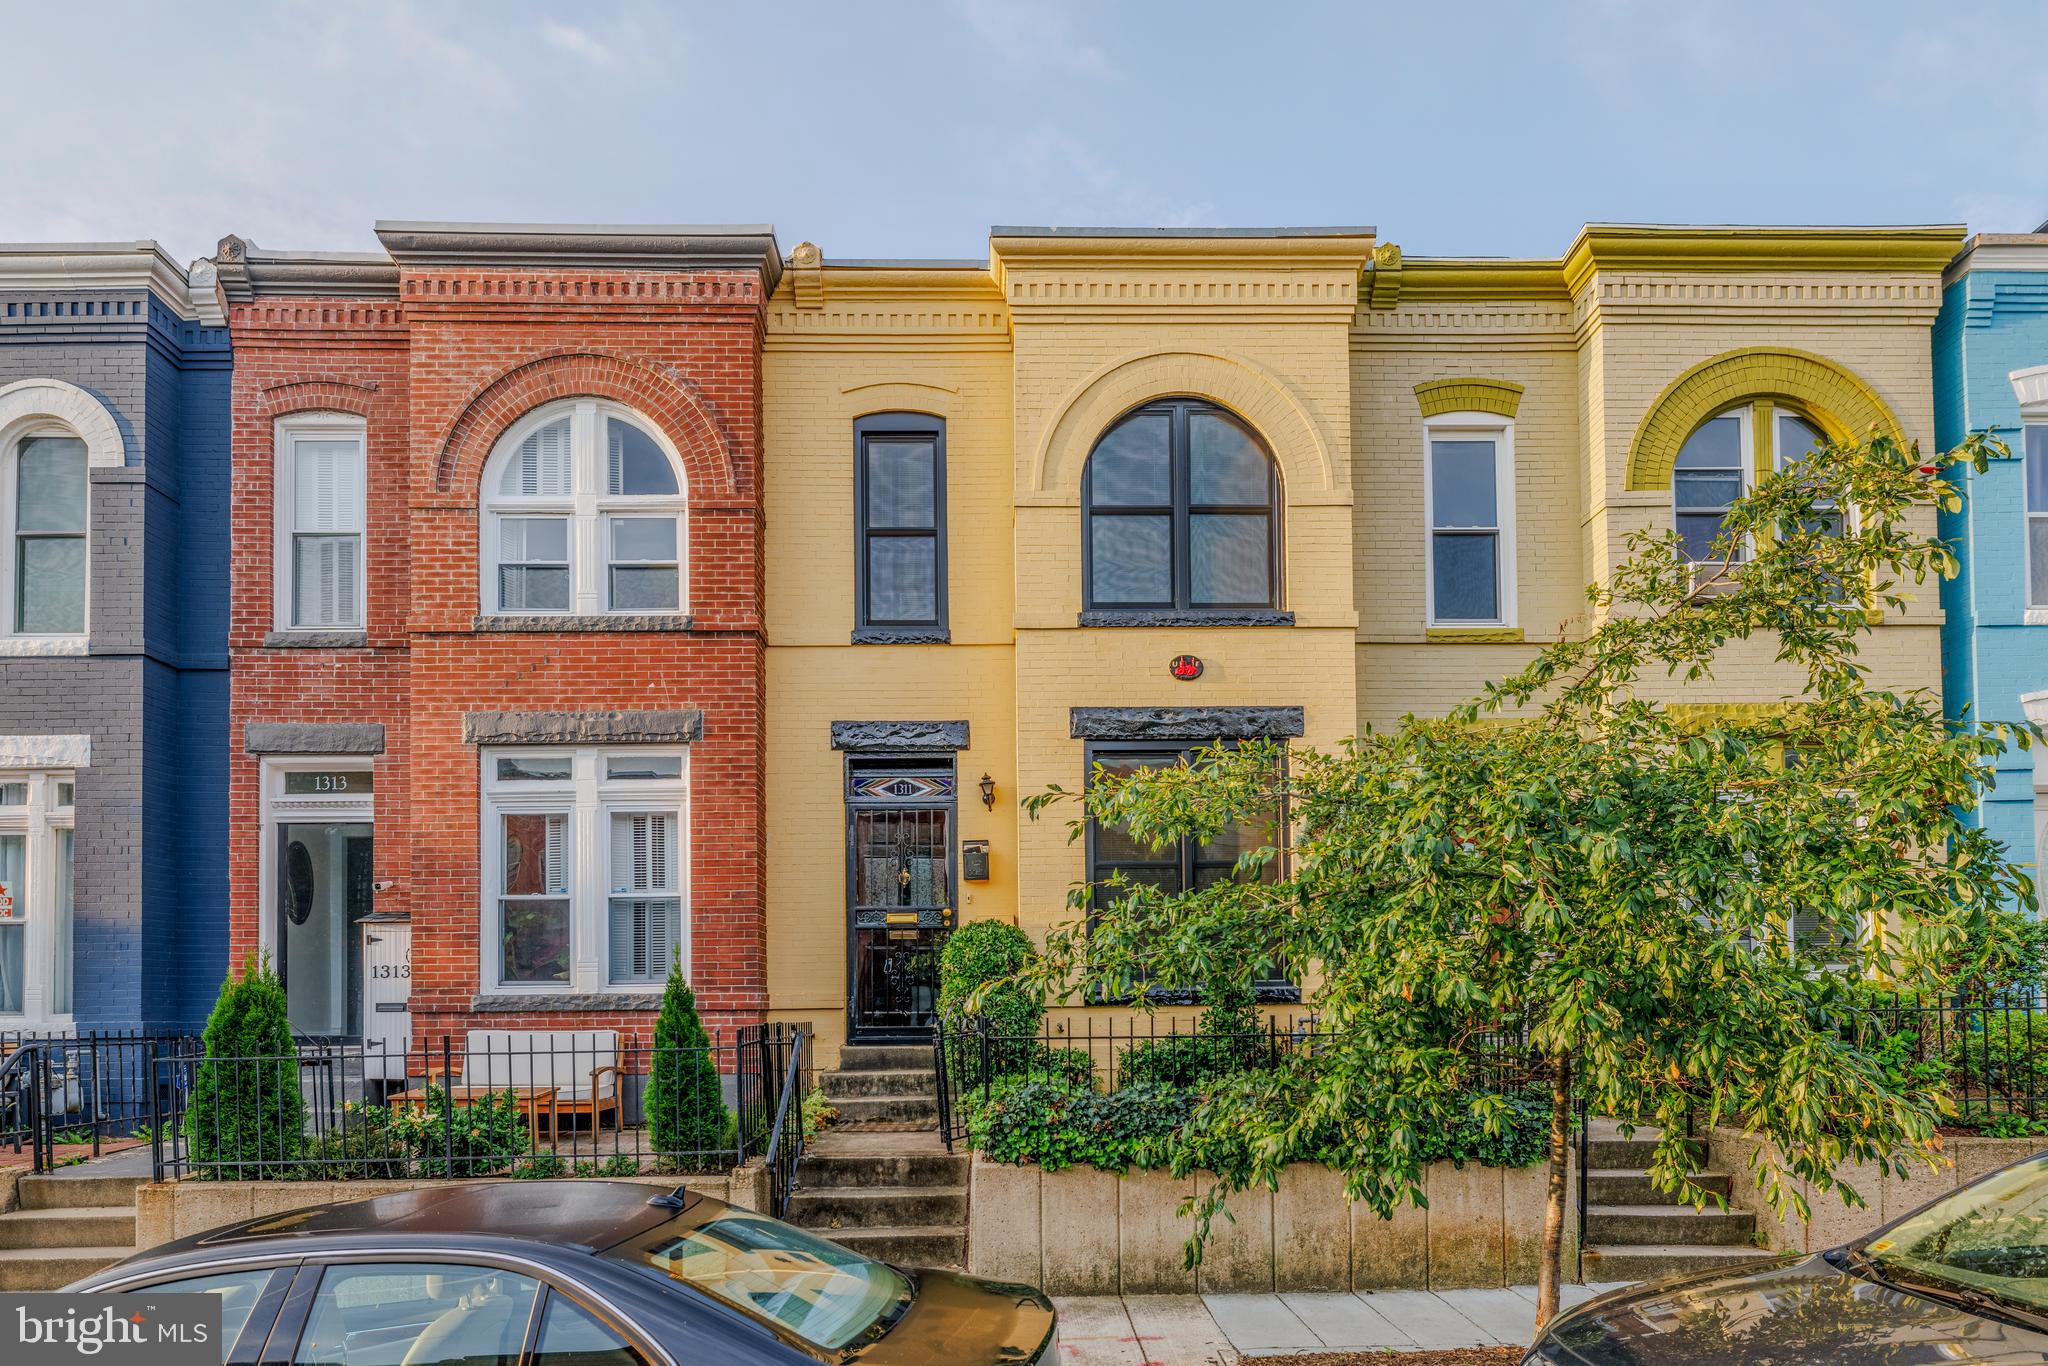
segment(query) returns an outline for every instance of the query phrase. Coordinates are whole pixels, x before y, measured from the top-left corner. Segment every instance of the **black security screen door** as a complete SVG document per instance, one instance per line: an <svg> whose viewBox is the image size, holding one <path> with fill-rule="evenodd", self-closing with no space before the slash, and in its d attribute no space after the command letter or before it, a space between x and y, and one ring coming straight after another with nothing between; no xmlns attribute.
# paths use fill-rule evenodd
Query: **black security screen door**
<svg viewBox="0 0 2048 1366"><path fill-rule="evenodd" d="M937 991L937 953L954 921L953 857L954 771L950 762L859 757L848 760L847 817L849 855L850 1025L855 1038L921 1035L933 1023Z"/></svg>

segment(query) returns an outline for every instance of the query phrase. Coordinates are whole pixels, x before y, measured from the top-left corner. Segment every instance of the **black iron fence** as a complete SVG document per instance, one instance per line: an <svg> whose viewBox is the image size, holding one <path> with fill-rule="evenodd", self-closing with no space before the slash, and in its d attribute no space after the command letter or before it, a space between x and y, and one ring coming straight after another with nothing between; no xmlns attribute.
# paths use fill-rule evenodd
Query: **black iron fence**
<svg viewBox="0 0 2048 1366"><path fill-rule="evenodd" d="M186 1035L115 1031L90 1031L78 1034L0 1033L0 1145L17 1154L30 1148L35 1171L48 1170L60 1149L97 1157L113 1144L147 1138L161 1102L150 1094L151 1060L159 1051L196 1048L196 1040Z"/></svg>
<svg viewBox="0 0 2048 1366"><path fill-rule="evenodd" d="M2048 1000L2009 993L1984 1000L1899 997L1883 998L1844 1026L1855 1032L1862 1046L1879 1056L1894 1081L1918 1091L1945 1091L1956 1106L1956 1124L1973 1128L2003 1124L2048 1122Z"/></svg>
<svg viewBox="0 0 2048 1366"><path fill-rule="evenodd" d="M149 1059L156 1109L148 1125L155 1179L278 1180L356 1180L386 1178L603 1176L726 1171L775 1149L778 1123L801 1113L808 1037L798 1028L767 1024L714 1035L703 1049L669 1050L601 1033L478 1033L441 1037L401 1051L350 1040L306 1041L284 1055L210 1056L197 1046L155 1050ZM792 1143L785 1123L780 1160L801 1149L801 1124Z"/></svg>

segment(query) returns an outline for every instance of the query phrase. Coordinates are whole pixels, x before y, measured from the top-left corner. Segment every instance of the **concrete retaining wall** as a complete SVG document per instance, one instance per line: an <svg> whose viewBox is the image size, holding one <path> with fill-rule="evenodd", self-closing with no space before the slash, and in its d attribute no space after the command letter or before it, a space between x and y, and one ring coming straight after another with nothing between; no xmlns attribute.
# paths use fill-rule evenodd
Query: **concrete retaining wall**
<svg viewBox="0 0 2048 1366"><path fill-rule="evenodd" d="M456 1184L499 1184L503 1179L456 1183L443 1180L364 1180L341 1182L221 1182L189 1180L142 1184L136 1191L136 1248L143 1249L247 1219L275 1216L320 1205L418 1189L427 1189ZM725 1175L649 1176L623 1178L658 1189L673 1189L678 1184L749 1210L764 1209L768 1202L767 1169L756 1162Z"/></svg>
<svg viewBox="0 0 2048 1366"><path fill-rule="evenodd" d="M2041 1152L2045 1144L2038 1138L2002 1139L1951 1136L1943 1141L1947 1162L1939 1171L1917 1166L1906 1180L1880 1175L1874 1165L1845 1163L1836 1172L1865 1200L1863 1206L1846 1206L1839 1191L1816 1191L1803 1182L1791 1182L1806 1198L1811 1211L1811 1222L1803 1222L1789 1204L1782 1216L1771 1209L1755 1186L1753 1161L1769 1144L1736 1128L1716 1127L1711 1134L1711 1166L1730 1175L1730 1205L1755 1212L1757 1229L1773 1251L1821 1252L1867 1234L1942 1195L2002 1167Z"/></svg>
<svg viewBox="0 0 2048 1366"><path fill-rule="evenodd" d="M1049 1173L1035 1165L1003 1166L977 1154L971 1168L968 1267L976 1275L1037 1285L1050 1294L1073 1295L1473 1288L1533 1283L1540 1251L1546 1168L1505 1169L1437 1162L1425 1170L1426 1209L1402 1205L1388 1221L1344 1199L1342 1176L1316 1163L1284 1168L1277 1191L1255 1190L1232 1198L1233 1222L1217 1216L1202 1264L1191 1271L1183 1266L1183 1247L1195 1224L1178 1216L1180 1202L1208 1187L1206 1177L1174 1178L1166 1172L1133 1171L1121 1176L1087 1167ZM1575 1264L1575 1213L1568 1207L1565 1258L1568 1274Z"/></svg>

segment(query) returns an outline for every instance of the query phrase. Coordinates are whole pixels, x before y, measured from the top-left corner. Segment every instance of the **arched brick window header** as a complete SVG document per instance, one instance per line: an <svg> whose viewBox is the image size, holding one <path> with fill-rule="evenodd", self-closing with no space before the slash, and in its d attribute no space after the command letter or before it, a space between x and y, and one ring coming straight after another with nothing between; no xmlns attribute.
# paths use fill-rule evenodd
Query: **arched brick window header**
<svg viewBox="0 0 2048 1366"><path fill-rule="evenodd" d="M341 412L368 419L377 400L377 387L334 377L321 377L283 383L261 390L255 405L258 416L274 419L312 412Z"/></svg>

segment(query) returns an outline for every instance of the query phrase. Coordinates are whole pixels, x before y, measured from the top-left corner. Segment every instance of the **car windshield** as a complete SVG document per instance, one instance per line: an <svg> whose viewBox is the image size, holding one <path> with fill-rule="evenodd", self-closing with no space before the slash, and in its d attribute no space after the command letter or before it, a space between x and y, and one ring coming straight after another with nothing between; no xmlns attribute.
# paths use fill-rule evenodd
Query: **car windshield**
<svg viewBox="0 0 2048 1366"><path fill-rule="evenodd" d="M716 1216L690 1226L688 1214L608 1253L632 1266L649 1269L776 1323L818 1347L835 1349L882 1334L909 1306L912 1296L909 1280L888 1265L873 1261L775 1219L723 1207Z"/></svg>
<svg viewBox="0 0 2048 1366"><path fill-rule="evenodd" d="M2048 1311L2048 1157L2039 1157L1999 1172L1885 1231L1861 1249L1880 1271L1910 1281L1986 1295L2030 1311Z"/></svg>

